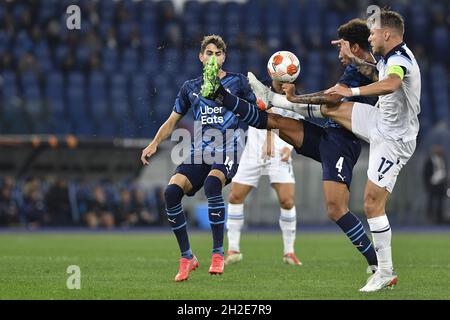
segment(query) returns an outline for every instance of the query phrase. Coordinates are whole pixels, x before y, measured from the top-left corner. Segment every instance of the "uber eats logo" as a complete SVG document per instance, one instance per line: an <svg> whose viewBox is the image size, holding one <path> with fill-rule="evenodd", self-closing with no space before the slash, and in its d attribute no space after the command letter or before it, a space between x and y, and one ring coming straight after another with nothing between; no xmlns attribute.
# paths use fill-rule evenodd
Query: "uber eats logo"
<svg viewBox="0 0 450 320"><path fill-rule="evenodd" d="M208 124L212 124L223 123L224 121L222 114L223 107L211 107L207 105L205 105L200 107L201 119L201 124L203 125Z"/></svg>

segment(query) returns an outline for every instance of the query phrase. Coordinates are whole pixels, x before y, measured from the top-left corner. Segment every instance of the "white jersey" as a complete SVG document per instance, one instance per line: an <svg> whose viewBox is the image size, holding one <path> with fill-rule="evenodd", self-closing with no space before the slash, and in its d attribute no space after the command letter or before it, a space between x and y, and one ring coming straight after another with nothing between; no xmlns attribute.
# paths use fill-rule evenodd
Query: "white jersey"
<svg viewBox="0 0 450 320"><path fill-rule="evenodd" d="M405 43L402 43L395 47L384 57L379 60L377 67L379 74L379 81L386 79L389 66L400 66L404 68L405 74L401 87L393 93L385 95L379 97L378 106L380 110L377 126L382 135L394 140L401 140L405 142L416 139L419 129L418 115L420 111L421 79L420 69L414 56Z"/></svg>
<svg viewBox="0 0 450 320"><path fill-rule="evenodd" d="M240 184L257 187L261 176L268 175L271 184L276 183L287 184L295 183L295 178L293 172L292 161L291 157L288 161L282 161L282 150L286 147L292 150L293 147L281 139L277 134L273 134L273 146L274 157L266 157L263 153L263 149L267 139L267 130L263 129L257 129L253 127L249 127L247 141L244 151L241 158L238 170L232 181ZM278 108L272 108L273 112L284 116L297 119L302 117L298 114Z"/></svg>
<svg viewBox="0 0 450 320"><path fill-rule="evenodd" d="M262 161L262 153L264 144L267 139L267 130L263 129L257 129L253 127L249 127L248 132L247 144L246 145L247 152L250 152L250 156L254 156L258 161ZM293 147L281 139L277 134L273 134L273 142L275 158L281 158L281 151L287 146L291 151ZM299 114L286 110L274 107L270 109L274 113L287 117L297 119L303 118ZM276 133L276 128L271 131Z"/></svg>

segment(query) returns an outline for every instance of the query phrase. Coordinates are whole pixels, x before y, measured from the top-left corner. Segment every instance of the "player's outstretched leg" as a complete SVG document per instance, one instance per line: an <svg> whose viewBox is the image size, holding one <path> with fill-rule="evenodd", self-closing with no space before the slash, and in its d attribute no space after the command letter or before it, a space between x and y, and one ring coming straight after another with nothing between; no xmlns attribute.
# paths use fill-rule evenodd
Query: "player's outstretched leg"
<svg viewBox="0 0 450 320"><path fill-rule="evenodd" d="M211 57L205 66L203 74L204 81L201 92L201 95L208 99L213 100L232 112L241 120L251 126L261 129L267 129L268 114L265 112L260 110L257 105L250 104L250 103L237 97L232 94L227 92L224 87L220 85L220 80L218 76L219 72L217 65L217 61Z"/></svg>
<svg viewBox="0 0 450 320"><path fill-rule="evenodd" d="M322 118L324 117L320 111L322 105L314 104L294 103L287 100L286 96L278 93L273 92L270 88L266 86L256 78L256 77L252 72L248 72L248 77L249 83L255 95L258 99L258 107L262 110L270 109L272 107L276 107L297 113L305 117Z"/></svg>
<svg viewBox="0 0 450 320"><path fill-rule="evenodd" d="M181 203L184 193L181 187L176 184L169 184L166 188L164 195L166 203L166 212L173 231L177 239L181 253L181 257L179 261L179 270L175 278L176 282L187 280L190 272L196 269L199 265L197 258L193 254L191 250L186 227L187 224Z"/></svg>
<svg viewBox="0 0 450 320"><path fill-rule="evenodd" d="M225 206L222 194L222 182L217 176L210 175L205 179L204 186L205 194L208 200L208 214L212 232L213 240L212 258L211 265L209 269L209 274L222 274L224 270L224 254L223 241L224 235L225 213Z"/></svg>

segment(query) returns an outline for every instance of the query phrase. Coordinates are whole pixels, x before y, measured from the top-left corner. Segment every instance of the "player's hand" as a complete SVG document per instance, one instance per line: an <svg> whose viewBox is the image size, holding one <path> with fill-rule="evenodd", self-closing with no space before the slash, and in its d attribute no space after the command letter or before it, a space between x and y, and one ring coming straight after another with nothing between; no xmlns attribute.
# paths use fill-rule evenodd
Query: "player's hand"
<svg viewBox="0 0 450 320"><path fill-rule="evenodd" d="M287 147L283 147L285 148L282 148L281 153L281 161L288 162L290 160L291 154L291 149Z"/></svg>
<svg viewBox="0 0 450 320"><path fill-rule="evenodd" d="M272 90L275 91L275 92L280 94L284 94L283 90L282 89L283 82L282 82L275 80L272 79Z"/></svg>
<svg viewBox="0 0 450 320"><path fill-rule="evenodd" d="M294 84L290 83L283 83L282 86L282 88L286 96L287 100L291 101L294 98L295 94L295 88L296 88Z"/></svg>
<svg viewBox="0 0 450 320"><path fill-rule="evenodd" d="M142 160L143 165L148 165L149 163L148 159L157 151L157 146L158 145L151 143L144 149L143 149L141 157L141 162Z"/></svg>
<svg viewBox="0 0 450 320"><path fill-rule="evenodd" d="M352 92L350 88L340 85L337 84L324 92L325 94L334 95L339 95L345 97L350 97L352 96Z"/></svg>
<svg viewBox="0 0 450 320"><path fill-rule="evenodd" d="M351 52L350 45L349 41L344 40L342 39L338 39L340 40L335 40L331 41L332 44L338 46L340 49L340 55L341 57L345 57L349 59L351 59L356 56Z"/></svg>

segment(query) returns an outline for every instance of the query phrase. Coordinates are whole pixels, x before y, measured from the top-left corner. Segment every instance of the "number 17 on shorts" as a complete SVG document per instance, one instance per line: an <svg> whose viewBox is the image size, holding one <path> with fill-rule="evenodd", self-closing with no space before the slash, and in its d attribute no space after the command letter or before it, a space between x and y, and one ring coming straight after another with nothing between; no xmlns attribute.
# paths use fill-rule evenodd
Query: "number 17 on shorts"
<svg viewBox="0 0 450 320"><path fill-rule="evenodd" d="M399 173L402 166L398 158L391 156L385 155L381 155L374 157L370 154L369 159L368 177L371 181L377 185L382 188L386 188L388 192L392 192L396 182Z"/></svg>

